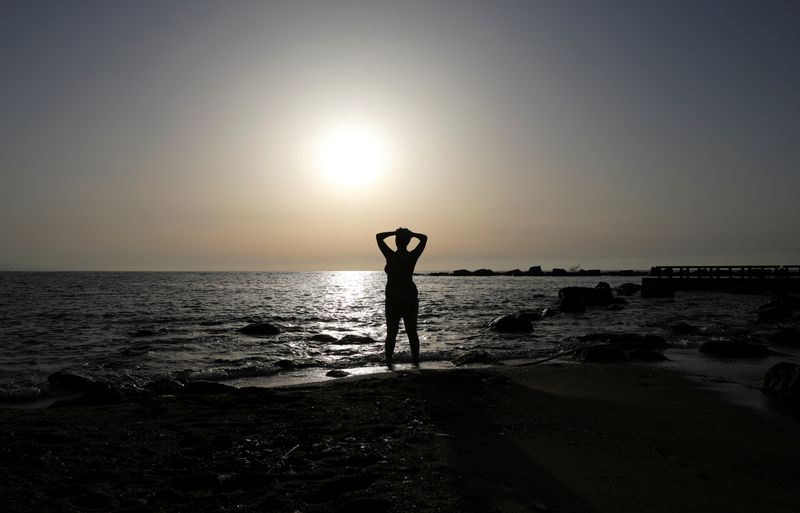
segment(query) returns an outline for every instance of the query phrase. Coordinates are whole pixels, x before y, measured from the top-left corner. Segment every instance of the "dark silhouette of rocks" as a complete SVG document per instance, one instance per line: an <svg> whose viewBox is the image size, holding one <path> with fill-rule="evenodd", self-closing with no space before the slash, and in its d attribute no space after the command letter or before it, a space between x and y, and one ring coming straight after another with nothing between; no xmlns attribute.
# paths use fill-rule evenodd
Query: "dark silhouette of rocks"
<svg viewBox="0 0 800 513"><path fill-rule="evenodd" d="M99 384L97 381L87 376L83 375L65 369L49 375L47 379L50 387L67 391L76 392L83 392L95 387Z"/></svg>
<svg viewBox="0 0 800 513"><path fill-rule="evenodd" d="M514 315L507 315L493 319L488 325L489 329L501 333L528 333L534 330L531 321L523 314L516 314Z"/></svg>
<svg viewBox="0 0 800 513"><path fill-rule="evenodd" d="M184 383L168 378L163 378L149 383L145 386L145 390L151 395L175 395L183 392L185 387Z"/></svg>
<svg viewBox="0 0 800 513"><path fill-rule="evenodd" d="M336 342L336 344L341 345L371 344L377 343L377 341L368 336L356 335L351 334L343 337Z"/></svg>
<svg viewBox="0 0 800 513"><path fill-rule="evenodd" d="M796 405L800 405L800 365L788 362L780 362L769 369L764 375L762 383L762 389L765 394L781 399L788 400Z"/></svg>
<svg viewBox="0 0 800 513"><path fill-rule="evenodd" d="M618 295L629 296L637 293L641 291L642 286L640 284L630 283L624 283L616 287L616 292Z"/></svg>
<svg viewBox="0 0 800 513"><path fill-rule="evenodd" d="M685 322L679 322L672 325L670 329L674 334L679 335L685 335L698 332L699 328Z"/></svg>
<svg viewBox="0 0 800 513"><path fill-rule="evenodd" d="M499 362L497 358L491 354L483 350L471 350L460 355L453 360L454 366L461 366L469 364L498 364Z"/></svg>
<svg viewBox="0 0 800 513"><path fill-rule="evenodd" d="M700 346L699 351L705 354L722 357L741 358L764 358L772 353L764 344L726 341L707 341Z"/></svg>
<svg viewBox="0 0 800 513"><path fill-rule="evenodd" d="M585 287L567 287L559 290L560 309L564 312L580 312L591 306L607 306L614 303L614 298L612 290L608 283L604 282L600 282L595 288Z"/></svg>
<svg viewBox="0 0 800 513"><path fill-rule="evenodd" d="M287 359L281 359L274 362L272 364L282 370L286 370L293 369L297 366L294 361Z"/></svg>
<svg viewBox="0 0 800 513"><path fill-rule="evenodd" d="M183 390L184 394L204 395L227 394L236 392L236 387L216 382L203 380L187 381Z"/></svg>
<svg viewBox="0 0 800 513"><path fill-rule="evenodd" d="M350 375L350 373L346 371L337 369L327 371L326 376L336 378L340 378L345 377Z"/></svg>
<svg viewBox="0 0 800 513"><path fill-rule="evenodd" d="M327 334L315 334L317 335L313 335L310 339L311 341L322 342L327 342L329 343L337 341L337 338L331 335Z"/></svg>
<svg viewBox="0 0 800 513"><path fill-rule="evenodd" d="M645 276L649 273L645 271L621 270L623 271L608 271L596 269L584 270L585 269L573 270L575 269L568 270L561 268L555 268L550 271L543 271L541 266L530 266L527 271L516 269L505 271L496 271L489 269L478 269L473 271L465 269L460 269L449 272L432 272L427 274L431 276L515 276L520 277L543 276L578 276L582 277L591 276Z"/></svg>
<svg viewBox="0 0 800 513"><path fill-rule="evenodd" d="M279 334L281 332L280 328L272 324L265 322L253 323L239 329L239 332L246 335L255 336L270 336Z"/></svg>

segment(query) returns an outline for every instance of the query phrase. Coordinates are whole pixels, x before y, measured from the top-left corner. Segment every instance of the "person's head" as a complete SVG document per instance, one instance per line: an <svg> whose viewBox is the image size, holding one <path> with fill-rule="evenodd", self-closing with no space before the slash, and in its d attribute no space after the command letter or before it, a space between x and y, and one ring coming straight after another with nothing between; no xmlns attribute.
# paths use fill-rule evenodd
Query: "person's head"
<svg viewBox="0 0 800 513"><path fill-rule="evenodd" d="M411 241L411 231L406 228L398 228L395 233L395 242L398 248L402 248L405 249Z"/></svg>

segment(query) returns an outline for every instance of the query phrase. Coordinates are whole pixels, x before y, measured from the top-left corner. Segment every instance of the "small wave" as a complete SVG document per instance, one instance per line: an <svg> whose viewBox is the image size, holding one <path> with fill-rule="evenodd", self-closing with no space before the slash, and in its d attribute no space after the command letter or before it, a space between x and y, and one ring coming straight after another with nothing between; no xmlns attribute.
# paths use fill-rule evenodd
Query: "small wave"
<svg viewBox="0 0 800 513"><path fill-rule="evenodd" d="M191 380L199 380L220 381L239 378L250 377L265 377L272 376L280 372L280 368L271 363L270 364L261 366L231 367L212 367L188 372L187 377Z"/></svg>

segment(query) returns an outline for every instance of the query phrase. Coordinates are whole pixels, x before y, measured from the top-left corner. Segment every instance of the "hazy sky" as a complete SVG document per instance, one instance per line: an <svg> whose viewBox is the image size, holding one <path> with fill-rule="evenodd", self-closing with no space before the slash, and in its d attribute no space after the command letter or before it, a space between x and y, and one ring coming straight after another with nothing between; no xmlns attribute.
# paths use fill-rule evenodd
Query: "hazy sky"
<svg viewBox="0 0 800 513"><path fill-rule="evenodd" d="M674 264L800 263L800 8L795 1L474 1L316 1L1 1L0 10L0 269L182 270L186 269L315 270L383 268L373 233L406 225L431 237L419 270L489 267L500 269L581 265L585 268L637 268ZM363 184L331 179L322 148L355 125L365 148L331 143L342 173L378 150L380 155Z"/></svg>

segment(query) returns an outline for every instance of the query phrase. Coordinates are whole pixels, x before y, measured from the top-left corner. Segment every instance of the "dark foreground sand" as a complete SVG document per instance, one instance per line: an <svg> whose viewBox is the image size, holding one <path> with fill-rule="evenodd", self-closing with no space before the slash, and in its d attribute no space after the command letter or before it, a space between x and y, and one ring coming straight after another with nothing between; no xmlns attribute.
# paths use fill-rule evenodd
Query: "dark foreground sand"
<svg viewBox="0 0 800 513"><path fill-rule="evenodd" d="M654 512L800 512L800 423L796 419L767 416L723 403L715 396L664 370L626 365L591 366L586 364L476 370L409 372L286 389L247 389L236 394L161 396L139 403L94 407L69 407L41 410L0 410L0 510L8 512L50 511L369 512L497 511Z"/></svg>

